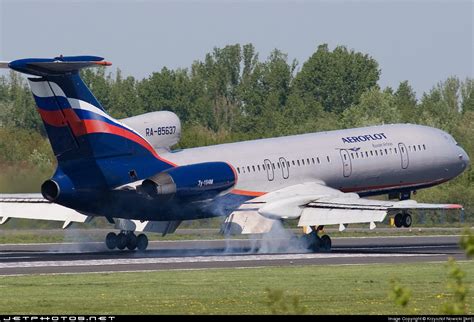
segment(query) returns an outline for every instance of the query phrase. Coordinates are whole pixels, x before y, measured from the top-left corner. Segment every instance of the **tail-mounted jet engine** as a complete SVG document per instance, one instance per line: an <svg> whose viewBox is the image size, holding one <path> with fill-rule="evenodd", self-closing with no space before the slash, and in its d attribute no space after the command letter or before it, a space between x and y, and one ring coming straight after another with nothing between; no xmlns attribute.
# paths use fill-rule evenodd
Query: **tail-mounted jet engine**
<svg viewBox="0 0 474 322"><path fill-rule="evenodd" d="M228 192L235 184L237 180L237 175L234 168L226 162L207 162L202 163L180 166L163 171L143 181L137 189L152 198L158 198L169 199L175 196L179 198L187 198L203 200Z"/></svg>

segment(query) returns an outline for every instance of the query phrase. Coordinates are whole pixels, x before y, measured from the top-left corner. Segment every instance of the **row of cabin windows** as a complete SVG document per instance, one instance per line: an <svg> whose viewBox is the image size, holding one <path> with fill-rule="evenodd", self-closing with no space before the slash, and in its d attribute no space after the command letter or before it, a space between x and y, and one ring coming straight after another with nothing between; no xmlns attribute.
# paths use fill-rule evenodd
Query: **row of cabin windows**
<svg viewBox="0 0 474 322"><path fill-rule="evenodd" d="M281 167L285 168L286 167L290 168L291 165L296 166L301 166L313 164L321 164L321 159L318 157L314 158L310 158L294 160L281 163L280 162L276 163L271 163L272 168L275 170L276 168L280 169ZM398 154L398 149L390 147L378 150L374 150L358 152L351 152L350 155L352 159L357 158L367 158L371 156L381 156L391 154L393 153ZM256 165L237 167L238 174L254 171L253 172L259 171L263 171L267 170L265 164L260 165ZM408 148L409 152L426 150L425 144L420 145L409 145ZM401 145L401 153L406 153L405 148ZM326 158L327 162L330 163L330 159L328 155ZM344 160L347 160L347 156L345 153L343 156Z"/></svg>
<svg viewBox="0 0 474 322"><path fill-rule="evenodd" d="M288 167L289 169L292 165L295 166L300 166L314 164L322 164L321 158L317 157L315 158L310 158L294 160L290 161L280 162L275 163L271 163L271 167L275 170L277 168L279 169ZM267 170L266 164L256 165L237 167L238 174L254 171L253 172L259 171L263 171ZM326 156L326 161L330 164L330 160L329 156Z"/></svg>
<svg viewBox="0 0 474 322"><path fill-rule="evenodd" d="M398 150L397 148L393 148L389 147L391 148L386 148L378 150L374 150L358 152L351 152L350 155L352 159L359 158L367 158L371 156L381 156L391 154L393 153L398 154ZM426 150L426 148L425 144L421 144L423 145L409 145L408 148L409 152L414 152L419 151ZM401 153L406 153L405 149L402 145L400 148L401 149ZM347 160L347 157L345 153L343 156L344 160Z"/></svg>

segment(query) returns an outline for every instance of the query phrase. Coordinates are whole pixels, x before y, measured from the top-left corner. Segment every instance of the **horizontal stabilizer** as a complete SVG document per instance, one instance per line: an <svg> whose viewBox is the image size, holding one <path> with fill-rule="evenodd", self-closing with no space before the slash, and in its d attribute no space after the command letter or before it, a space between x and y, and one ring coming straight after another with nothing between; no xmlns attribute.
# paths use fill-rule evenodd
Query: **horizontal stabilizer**
<svg viewBox="0 0 474 322"><path fill-rule="evenodd" d="M83 68L101 66L110 66L112 63L105 61L103 57L89 56L71 56L67 57L59 56L61 57L49 58L29 58L12 61L7 66L12 69L24 73L39 76L56 76L76 72Z"/></svg>

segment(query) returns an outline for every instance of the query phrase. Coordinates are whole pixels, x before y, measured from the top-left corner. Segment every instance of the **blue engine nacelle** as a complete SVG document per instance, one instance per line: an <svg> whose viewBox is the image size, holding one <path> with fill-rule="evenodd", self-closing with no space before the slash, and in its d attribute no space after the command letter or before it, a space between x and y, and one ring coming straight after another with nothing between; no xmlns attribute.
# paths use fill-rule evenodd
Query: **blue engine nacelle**
<svg viewBox="0 0 474 322"><path fill-rule="evenodd" d="M179 198L189 198L206 199L228 191L234 186L237 180L237 175L234 168L226 162L206 162L195 164L175 167L159 173L143 181L139 189L150 197L155 198L164 197L167 199L175 196Z"/></svg>

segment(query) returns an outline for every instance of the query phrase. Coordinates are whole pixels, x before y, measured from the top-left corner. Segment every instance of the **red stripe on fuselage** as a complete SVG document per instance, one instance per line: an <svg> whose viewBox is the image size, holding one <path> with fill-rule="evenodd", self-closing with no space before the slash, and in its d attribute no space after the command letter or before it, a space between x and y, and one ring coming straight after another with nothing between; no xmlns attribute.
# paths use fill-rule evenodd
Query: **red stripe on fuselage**
<svg viewBox="0 0 474 322"><path fill-rule="evenodd" d="M146 149L156 158L172 166L177 166L177 165L160 157L148 142L138 135L126 129L98 120L81 120L71 108L61 110L49 111L39 108L38 109L41 117L46 124L57 127L64 127L69 125L73 133L76 137L94 133L107 133L117 135L128 139L140 145Z"/></svg>
<svg viewBox="0 0 474 322"><path fill-rule="evenodd" d="M448 179L439 179L434 181L422 182L402 183L396 184L392 184L376 186L363 187L347 188L341 188L340 190L343 192L361 192L377 190L382 190L388 188L399 188L397 187L404 188L409 188L413 187L416 188L416 186L430 184L440 184L444 182L448 181Z"/></svg>
<svg viewBox="0 0 474 322"><path fill-rule="evenodd" d="M448 179L441 179L427 182L410 183L392 184L366 187L348 188L341 188L340 191L345 192L360 192L373 191L380 190L388 188L416 188L417 186L429 184L440 184L444 182L448 181ZM231 193L239 195L258 197L268 193L268 192L251 191L247 190L233 189ZM461 205L455 205L461 207ZM454 208L459 208L457 207L451 207Z"/></svg>
<svg viewBox="0 0 474 322"><path fill-rule="evenodd" d="M234 189L230 192L234 194L247 196L258 197L263 195L267 193L265 192L250 191L246 190Z"/></svg>
<svg viewBox="0 0 474 322"><path fill-rule="evenodd" d="M130 131L117 126L115 126L105 122L97 120L83 120L81 124L84 124L85 129L85 133L81 132L77 134L74 128L73 129L74 134L78 136L86 134L99 133L107 133L117 135L125 138L135 142L143 147L149 151L154 156L158 159L173 166L177 165L173 163L160 157L148 142L136 134Z"/></svg>

